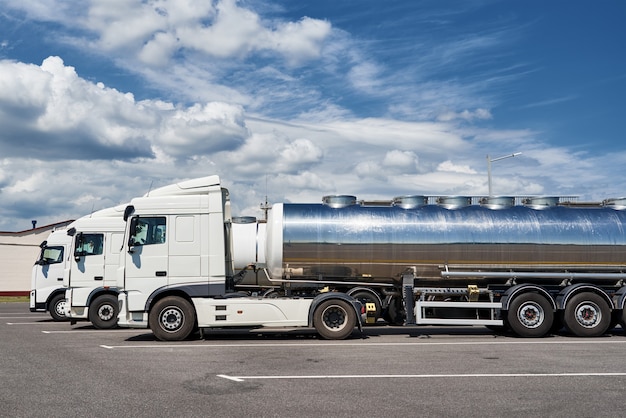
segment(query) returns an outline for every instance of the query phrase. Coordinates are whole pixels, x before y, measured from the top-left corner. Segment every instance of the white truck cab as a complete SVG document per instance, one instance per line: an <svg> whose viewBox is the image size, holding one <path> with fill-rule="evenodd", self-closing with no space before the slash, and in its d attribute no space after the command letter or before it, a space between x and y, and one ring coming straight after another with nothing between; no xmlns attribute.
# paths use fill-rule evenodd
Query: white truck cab
<svg viewBox="0 0 626 418"><path fill-rule="evenodd" d="M41 251L32 269L30 299L30 312L44 312L48 310L53 320L62 321L67 319L64 312L65 306L65 289L63 285L63 276L66 265L69 261L68 256L68 251L71 244L71 237L67 236L67 229L59 229L50 233L47 239L40 244Z"/></svg>
<svg viewBox="0 0 626 418"><path fill-rule="evenodd" d="M119 303L120 309L118 325L122 327L139 328L149 327L157 338L163 340L184 340L196 330L224 327L315 327L324 338L344 338L352 333L356 326L361 326L361 303L344 293L331 292L308 297L270 297L254 291L236 292L234 284L242 277L233 273L259 261L259 251L252 251L248 260L235 255L248 252L234 249L233 226L228 191L221 187L218 175L173 184L151 192L149 196L133 199L123 215L128 225L118 272ZM257 238L264 245L265 236L251 239L244 245L258 248Z"/></svg>
<svg viewBox="0 0 626 418"><path fill-rule="evenodd" d="M115 327L117 323L117 302L116 271L118 267L123 238L125 224L122 218L123 206L96 212L91 216L79 219L73 223L67 232L71 240L69 251L69 260L63 276L63 283L66 289L65 294L66 301L64 312L68 319L74 323L80 320L89 320L97 329L107 329Z"/></svg>

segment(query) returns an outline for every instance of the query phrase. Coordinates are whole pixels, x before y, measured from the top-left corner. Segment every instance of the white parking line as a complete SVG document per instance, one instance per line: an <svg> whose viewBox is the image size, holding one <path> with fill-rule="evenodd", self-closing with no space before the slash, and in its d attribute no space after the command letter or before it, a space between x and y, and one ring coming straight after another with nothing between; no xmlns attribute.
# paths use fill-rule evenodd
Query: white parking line
<svg viewBox="0 0 626 418"><path fill-rule="evenodd" d="M53 331L41 331L42 333L47 334L65 334L72 333L76 334L91 333L104 333L108 332L119 333L137 333L137 330L117 330L113 329L109 330L101 329L91 329L87 330L81 329L71 329L73 330Z"/></svg>
<svg viewBox="0 0 626 418"><path fill-rule="evenodd" d="M152 349L165 348L169 349L176 348L186 349L191 348L248 348L271 347L353 347L410 346L478 346L501 345L526 345L530 344L535 345L550 345L554 344L558 345L579 344L591 345L604 344L626 344L626 339L601 341L597 340L583 339L585 340L555 341L549 341L531 340L521 341L517 340L513 341L455 342L423 342L373 343L365 341L357 343L342 342L336 343L315 343L311 342L297 343L257 343L215 344L186 344L182 342L178 344L160 343L145 345L101 345L102 348L111 349Z"/></svg>
<svg viewBox="0 0 626 418"><path fill-rule="evenodd" d="M5 324L10 325L57 325L61 324L59 322L51 321L44 321L40 322L8 322Z"/></svg>
<svg viewBox="0 0 626 418"><path fill-rule="evenodd" d="M298 379L359 379L382 378L409 378L413 379L434 378L511 378L522 377L526 378L533 377L625 377L626 373L617 372L619 373L520 373L498 374L422 374L400 375L306 375L250 376L232 376L221 374L215 376L237 382L243 382L247 380L256 380L283 379L287 380Z"/></svg>

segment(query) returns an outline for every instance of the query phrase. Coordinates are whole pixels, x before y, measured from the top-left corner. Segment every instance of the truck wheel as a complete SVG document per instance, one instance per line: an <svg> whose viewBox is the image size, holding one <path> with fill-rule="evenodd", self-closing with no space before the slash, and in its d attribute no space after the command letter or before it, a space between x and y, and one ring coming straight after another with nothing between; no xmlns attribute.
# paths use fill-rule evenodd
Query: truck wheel
<svg viewBox="0 0 626 418"><path fill-rule="evenodd" d="M186 339L195 329L196 316L195 311L190 302L183 298L174 296L170 296L162 299L157 302L150 311L149 316L149 325L156 338L163 341L180 341Z"/></svg>
<svg viewBox="0 0 626 418"><path fill-rule="evenodd" d="M360 302L365 307L367 303L373 303L375 306L375 316L376 322L381 316L381 312L382 310L380 300L372 293L366 290L362 290L352 293L347 293L352 297Z"/></svg>
<svg viewBox="0 0 626 418"><path fill-rule="evenodd" d="M564 317L565 326L573 334L580 337L595 337L603 335L608 329L611 321L611 313L610 308L606 301L598 294L586 292L578 294L572 297L565 308Z"/></svg>
<svg viewBox="0 0 626 418"><path fill-rule="evenodd" d="M315 310L313 318L313 324L316 330L323 339L344 339L352 333L356 324L356 314L353 307L347 302L342 300L327 300L319 305Z"/></svg>
<svg viewBox="0 0 626 418"><path fill-rule="evenodd" d="M111 329L117 326L119 309L118 304L118 299L112 295L108 294L97 297L94 301L92 301L89 307L89 321L98 329Z"/></svg>
<svg viewBox="0 0 626 418"><path fill-rule="evenodd" d="M49 304L49 312L51 316L54 321L65 321L69 319L65 315L65 310L64 310L66 303L66 299L64 294L58 294L52 298Z"/></svg>
<svg viewBox="0 0 626 418"><path fill-rule="evenodd" d="M522 337L541 337L547 334L551 329L554 319L554 314L551 303L544 297L536 293L525 293L515 298L509 307L507 317L507 321L512 331L516 334Z"/></svg>

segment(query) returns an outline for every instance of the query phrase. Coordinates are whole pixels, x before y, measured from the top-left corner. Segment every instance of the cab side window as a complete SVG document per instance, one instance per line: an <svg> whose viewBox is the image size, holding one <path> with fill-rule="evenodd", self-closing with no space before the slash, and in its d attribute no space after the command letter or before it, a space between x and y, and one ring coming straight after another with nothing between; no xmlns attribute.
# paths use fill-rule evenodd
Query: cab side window
<svg viewBox="0 0 626 418"><path fill-rule="evenodd" d="M166 242L166 217L140 217L132 219L131 228L131 234L129 240L129 245L132 246L148 245L161 244Z"/></svg>
<svg viewBox="0 0 626 418"><path fill-rule="evenodd" d="M103 234L95 234L83 233L76 237L76 255L86 256L95 255L99 255L103 253Z"/></svg>
<svg viewBox="0 0 626 418"><path fill-rule="evenodd" d="M64 247L60 246L51 246L49 247L44 247L41 252L40 261L46 264L55 264L63 262L63 257Z"/></svg>

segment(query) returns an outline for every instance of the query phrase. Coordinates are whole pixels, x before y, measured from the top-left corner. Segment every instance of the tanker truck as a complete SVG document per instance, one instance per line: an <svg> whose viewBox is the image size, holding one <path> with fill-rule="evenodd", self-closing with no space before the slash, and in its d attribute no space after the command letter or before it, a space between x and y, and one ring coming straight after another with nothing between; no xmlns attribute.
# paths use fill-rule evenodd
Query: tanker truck
<svg viewBox="0 0 626 418"><path fill-rule="evenodd" d="M134 198L126 209L127 231L118 279L120 312L119 326L150 328L160 340L185 340L194 330L230 327L314 327L323 338L344 339L365 322L385 321L407 325L483 325L495 329L509 329L521 337L541 337L564 325L575 336L599 336L624 319L626 264L626 199L613 199L591 205L564 203L555 198L470 197L458 196L447 197L403 196L384 202L362 202L351 196L327 196L318 204L279 203L272 206L263 230L254 222L245 228L237 227L231 218L229 191L221 187L217 175L167 186L156 192L156 199ZM252 284L233 272L246 267L262 274Z"/></svg>

